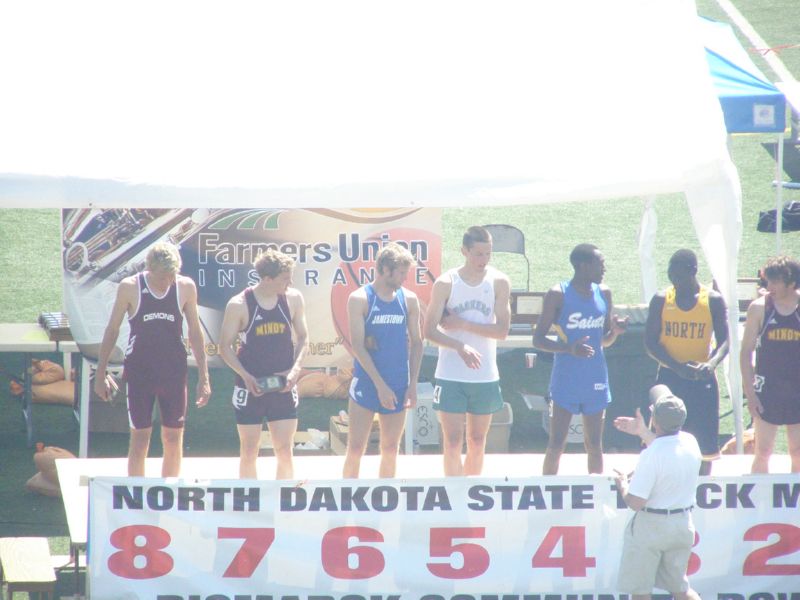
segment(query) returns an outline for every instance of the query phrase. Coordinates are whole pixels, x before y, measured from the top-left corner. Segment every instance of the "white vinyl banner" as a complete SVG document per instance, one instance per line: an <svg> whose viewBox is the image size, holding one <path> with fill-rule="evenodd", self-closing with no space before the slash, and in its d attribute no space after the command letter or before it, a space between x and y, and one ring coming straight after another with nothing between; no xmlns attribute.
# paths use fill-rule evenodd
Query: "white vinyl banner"
<svg viewBox="0 0 800 600"><path fill-rule="evenodd" d="M209 482L131 478L97 478L90 480L89 591L91 600L130 598L154 600L394 600L499 600L612 600L624 597L615 590L624 530L633 513L623 506L609 477L560 477L517 479L454 479L288 482L224 480ZM694 517L697 534L688 570L692 586L707 600L797 600L800 596L800 480L790 476L715 478L698 485Z"/></svg>

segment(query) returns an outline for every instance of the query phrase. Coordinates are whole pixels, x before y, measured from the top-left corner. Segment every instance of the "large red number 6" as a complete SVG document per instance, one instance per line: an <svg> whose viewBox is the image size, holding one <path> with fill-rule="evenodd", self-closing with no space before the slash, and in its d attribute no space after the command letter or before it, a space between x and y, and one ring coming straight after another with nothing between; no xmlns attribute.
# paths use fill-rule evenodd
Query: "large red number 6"
<svg viewBox="0 0 800 600"><path fill-rule="evenodd" d="M551 527L533 557L532 568L561 568L565 577L586 577L588 567L596 567L596 558L586 556L585 528L581 526L557 526ZM552 556L559 541L562 541L562 556Z"/></svg>
<svg viewBox="0 0 800 600"><path fill-rule="evenodd" d="M218 539L244 539L244 542L223 575L224 578L246 578L251 576L275 539L275 528L234 528L218 527Z"/></svg>
<svg viewBox="0 0 800 600"><path fill-rule="evenodd" d="M465 527L461 528L430 528L430 557L449 557L458 552L462 557L463 563L460 568L454 568L451 562L427 562L427 569L435 576L448 579L464 579L473 578L485 573L490 564L490 556L486 549L478 544L470 543L453 543L456 538L481 539L485 538L485 527Z"/></svg>
<svg viewBox="0 0 800 600"><path fill-rule="evenodd" d="M753 527L747 530L744 535L744 541L767 541L771 535L779 535L778 540L774 543L754 551L748 555L743 565L743 575L762 575L781 576L800 575L800 564L768 564L768 560L797 552L800 548L800 528L789 524L777 523L765 523Z"/></svg>
<svg viewBox="0 0 800 600"><path fill-rule="evenodd" d="M321 545L322 566L328 575L341 579L366 579L380 574L384 569L385 561L381 552L376 548L368 546L350 546L350 542L353 537L359 542L383 542L384 538L379 531L365 527L348 526L331 529L323 537ZM351 555L356 558L357 566L351 567L349 563Z"/></svg>
<svg viewBox="0 0 800 600"><path fill-rule="evenodd" d="M147 525L133 525L120 528L111 533L110 540L111 544L121 550L108 557L108 569L117 576L129 579L148 579L160 577L168 573L173 569L174 562L171 556L161 550L169 545L171 538L168 532L159 527ZM144 557L144 564L137 566L134 559L139 556ZM136 544L141 537L142 543Z"/></svg>

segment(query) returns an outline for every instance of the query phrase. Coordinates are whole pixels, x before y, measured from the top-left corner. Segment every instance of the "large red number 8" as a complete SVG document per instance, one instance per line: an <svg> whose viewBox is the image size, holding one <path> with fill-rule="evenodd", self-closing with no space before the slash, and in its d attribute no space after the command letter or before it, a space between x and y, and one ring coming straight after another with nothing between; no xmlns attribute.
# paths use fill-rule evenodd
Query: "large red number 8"
<svg viewBox="0 0 800 600"><path fill-rule="evenodd" d="M351 537L360 542L383 542L384 538L380 532L374 529L363 527L350 526L331 529L324 535L321 545L322 566L328 575L342 579L365 579L376 576L383 571L385 564L384 558L380 550L369 546L350 546ZM352 568L348 564L350 556L356 556L358 565Z"/></svg>
<svg viewBox="0 0 800 600"><path fill-rule="evenodd" d="M168 532L159 527L147 525L134 525L120 528L114 531L110 537L111 545L121 550L108 557L108 569L117 576L129 579L149 579L164 576L172 570L174 562L171 556L161 550L169 545L171 538ZM144 564L139 566L135 565L135 557L144 557ZM143 544L137 544L137 538L143 538Z"/></svg>

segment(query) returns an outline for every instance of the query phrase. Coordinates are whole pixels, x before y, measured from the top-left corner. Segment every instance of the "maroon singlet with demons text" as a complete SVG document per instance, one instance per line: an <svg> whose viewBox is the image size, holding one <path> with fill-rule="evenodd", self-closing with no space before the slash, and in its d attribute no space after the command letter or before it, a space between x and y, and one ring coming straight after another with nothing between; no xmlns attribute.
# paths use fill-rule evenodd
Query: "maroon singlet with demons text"
<svg viewBox="0 0 800 600"><path fill-rule="evenodd" d="M129 318L130 334L125 360L125 376L128 386L128 408L131 425L136 429L150 427L152 423L152 412L154 401L158 397L162 423L168 427L182 427L185 421L186 409L187 354L183 341L183 317L178 300L177 283L173 283L163 296L158 297L149 289L144 272L137 276L139 300L135 314Z"/></svg>

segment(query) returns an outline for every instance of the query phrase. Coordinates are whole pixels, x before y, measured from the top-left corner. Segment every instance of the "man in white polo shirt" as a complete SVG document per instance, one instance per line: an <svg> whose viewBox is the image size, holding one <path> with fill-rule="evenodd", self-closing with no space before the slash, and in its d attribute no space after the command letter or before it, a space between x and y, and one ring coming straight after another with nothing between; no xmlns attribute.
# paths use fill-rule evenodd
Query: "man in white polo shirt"
<svg viewBox="0 0 800 600"><path fill-rule="evenodd" d="M672 394L666 385L656 385L649 391L655 432L648 429L638 408L635 417L618 417L613 424L620 430L640 437L647 447L641 454L632 478L617 472L616 485L627 505L635 511L626 528L618 581L618 590L630 594L633 600L650 599L653 587L669 591L676 600L700 600L699 595L690 588L686 572L695 533L691 512L694 503L699 469L702 458L697 441L691 434L681 431L687 415L683 401Z"/></svg>

